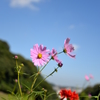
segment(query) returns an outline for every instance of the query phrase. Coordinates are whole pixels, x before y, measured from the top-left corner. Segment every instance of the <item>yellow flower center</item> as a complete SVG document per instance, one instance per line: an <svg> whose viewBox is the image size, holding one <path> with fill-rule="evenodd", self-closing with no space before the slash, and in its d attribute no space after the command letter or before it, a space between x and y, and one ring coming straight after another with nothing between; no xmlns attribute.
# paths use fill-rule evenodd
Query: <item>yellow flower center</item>
<svg viewBox="0 0 100 100"><path fill-rule="evenodd" d="M38 55L39 60L40 59L42 58L42 54L40 52Z"/></svg>
<svg viewBox="0 0 100 100"><path fill-rule="evenodd" d="M67 53L67 50L65 49L62 51L65 53Z"/></svg>

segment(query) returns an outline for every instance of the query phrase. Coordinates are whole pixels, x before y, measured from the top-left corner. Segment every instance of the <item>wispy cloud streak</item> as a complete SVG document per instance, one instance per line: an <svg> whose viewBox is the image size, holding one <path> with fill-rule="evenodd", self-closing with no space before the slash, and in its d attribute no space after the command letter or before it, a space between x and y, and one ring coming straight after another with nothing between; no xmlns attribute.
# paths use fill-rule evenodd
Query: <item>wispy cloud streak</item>
<svg viewBox="0 0 100 100"><path fill-rule="evenodd" d="M70 25L69 28L70 29L74 29L76 27L74 25Z"/></svg>
<svg viewBox="0 0 100 100"><path fill-rule="evenodd" d="M36 7L35 4L36 3L40 3L41 0L10 0L10 6L13 7L23 7L21 8L26 7L27 7L33 10L37 10L40 9Z"/></svg>
<svg viewBox="0 0 100 100"><path fill-rule="evenodd" d="M75 44L73 44L75 51L79 49L79 46Z"/></svg>

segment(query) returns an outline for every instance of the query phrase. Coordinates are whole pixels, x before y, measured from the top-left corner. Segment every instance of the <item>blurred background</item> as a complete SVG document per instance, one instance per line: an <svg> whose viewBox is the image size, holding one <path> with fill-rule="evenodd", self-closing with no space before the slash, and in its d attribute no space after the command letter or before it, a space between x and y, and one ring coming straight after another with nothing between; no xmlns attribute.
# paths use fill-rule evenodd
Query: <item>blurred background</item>
<svg viewBox="0 0 100 100"><path fill-rule="evenodd" d="M75 49L76 50L72 53L77 55L76 56L75 60L71 58L65 54L58 55L58 57L63 63L63 67L58 69L58 72L49 77L46 81L47 83L52 85L53 89L57 91L62 87L76 89L76 87L79 88L79 91L82 91L82 87L84 83L85 82L86 82L85 87L90 86L90 87L94 87L95 85L100 84L100 53L99 55L100 47L99 45L100 41L100 0L95 0L97 1L91 0L1 0L0 3L0 57L0 74L1 72L0 78L1 84L5 85L6 88L6 83L9 81L10 86L13 81L12 78L15 79L16 77L13 72L14 70L13 65L14 67L14 58L13 60L14 55L19 55L19 62L23 62L26 67L24 69L25 72L32 74L32 72L27 69L27 67L31 66L30 69L34 67L36 71L36 69L32 63L31 64L30 51L34 44L38 43L39 45L42 44L48 48L46 49L52 50L50 49L54 48L59 52L63 50L64 44L64 40L67 38L71 38L70 43L74 45ZM49 74L57 67L57 63L53 61L51 61L41 74L42 78ZM94 77L88 81L85 80L85 75L89 76L90 74ZM3 90L1 85L1 91L5 91L5 88ZM28 61L26 64L26 60Z"/></svg>

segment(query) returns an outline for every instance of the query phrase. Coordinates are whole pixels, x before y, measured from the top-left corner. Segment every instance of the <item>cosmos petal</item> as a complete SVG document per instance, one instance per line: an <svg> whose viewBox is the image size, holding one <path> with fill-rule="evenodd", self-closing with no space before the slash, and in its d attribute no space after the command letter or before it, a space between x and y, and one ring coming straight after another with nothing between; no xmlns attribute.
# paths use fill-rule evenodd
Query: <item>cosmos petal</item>
<svg viewBox="0 0 100 100"><path fill-rule="evenodd" d="M39 48L38 44L35 44L33 47L33 49L37 52L38 52L38 48Z"/></svg>
<svg viewBox="0 0 100 100"><path fill-rule="evenodd" d="M68 48L67 51L70 52L74 51L74 48L72 44L70 44L66 47Z"/></svg>
<svg viewBox="0 0 100 100"><path fill-rule="evenodd" d="M44 52L46 49L46 47L44 47L43 50Z"/></svg>
<svg viewBox="0 0 100 100"><path fill-rule="evenodd" d="M70 53L66 53L72 58L75 58L76 55L71 55Z"/></svg>
<svg viewBox="0 0 100 100"><path fill-rule="evenodd" d="M64 41L64 45L68 45L70 40L70 38L68 38Z"/></svg>

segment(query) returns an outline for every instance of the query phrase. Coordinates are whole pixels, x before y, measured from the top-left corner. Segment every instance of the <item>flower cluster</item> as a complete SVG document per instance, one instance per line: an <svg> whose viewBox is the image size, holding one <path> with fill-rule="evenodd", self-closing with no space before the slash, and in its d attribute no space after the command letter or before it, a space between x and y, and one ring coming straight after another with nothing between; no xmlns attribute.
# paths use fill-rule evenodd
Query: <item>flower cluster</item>
<svg viewBox="0 0 100 100"><path fill-rule="evenodd" d="M59 93L61 97L61 99L59 100L64 100L62 99L67 98L69 100L79 100L79 98L78 94L74 91L72 92L71 90L61 89Z"/></svg>
<svg viewBox="0 0 100 100"><path fill-rule="evenodd" d="M48 75L45 79L52 75L55 71L56 73L58 68L63 66L63 65L62 61L58 59L58 54L64 53L68 55L69 57L74 58L75 58L75 55L72 55L71 52L74 51L74 48L72 44L69 44L70 39L68 37L64 42L64 46L62 51L58 53L56 49L53 48L50 52L50 50L46 50L48 49L44 46L43 48L43 45L40 45L40 46L37 44L36 43L33 47L33 49L31 49L31 55L32 61L36 67L37 65L38 67L43 66L43 67L40 71L39 73L42 71L49 62L51 60L52 60L56 61L58 66L53 72ZM78 95L74 92L69 91L71 90L66 91L68 90L61 90L60 94L62 98L60 99L63 100L65 98L70 98L70 100L78 100ZM33 83L31 87L31 91L34 85L35 81L33 81ZM38 75L39 74L37 74L36 79ZM40 81L39 85L41 83Z"/></svg>
<svg viewBox="0 0 100 100"><path fill-rule="evenodd" d="M90 74L89 76L85 75L85 77L86 81L90 81L88 80L93 79L93 75Z"/></svg>
<svg viewBox="0 0 100 100"><path fill-rule="evenodd" d="M33 49L31 49L31 54L32 62L33 62L35 66L43 66L51 59L55 60L58 64L59 67L62 67L63 64L62 63L58 58L57 55L58 54L56 50L54 48L50 51L51 50L47 50L45 46L43 48L43 45L40 45L40 46L37 44L36 43L33 47ZM73 58L75 58L75 55L70 54L74 49L73 45L71 44L69 44L70 39L68 38L67 38L64 43L64 47L62 52L61 53L63 52L67 54L69 56Z"/></svg>
<svg viewBox="0 0 100 100"><path fill-rule="evenodd" d="M54 74L56 71L57 73L58 68L63 66L63 65L62 61L58 59L58 54L64 53L73 58L75 58L75 55L72 55L71 53L74 49L73 45L71 44L69 44L70 39L68 38L64 41L64 45L62 51L58 53L56 49L53 48L52 50L48 50L47 47L46 47L42 45L35 44L33 47L34 48L30 50L31 56L30 56L32 59L33 64L37 67L43 67L41 68L37 68L39 69L37 73L36 73L31 76L35 76L34 77L32 84L30 88L30 92L29 90L28 95L29 93L28 98L27 100L29 100L29 97L30 99L33 93L35 94L33 95L37 95L37 91L34 90L45 80L50 76ZM56 68L42 80L36 85L36 82L38 77L42 71L47 65L50 61L50 60L54 60L57 64L57 68ZM15 55L16 64L16 68L18 76L16 80L15 78L15 83L18 83L19 90L21 98L23 96L23 92L21 86L19 77L21 72L21 70L24 65L25 64L20 64L20 65L17 63L18 57L19 56ZM62 98L61 100L63 100L65 98L70 98L70 100L77 100L78 96L75 92L71 92L70 90L66 91L68 90L62 90L60 93L60 94ZM49 97L46 97L46 94L47 90L43 88L42 87L41 93L39 95L41 94L41 99L45 100ZM35 100L35 97L34 98Z"/></svg>

